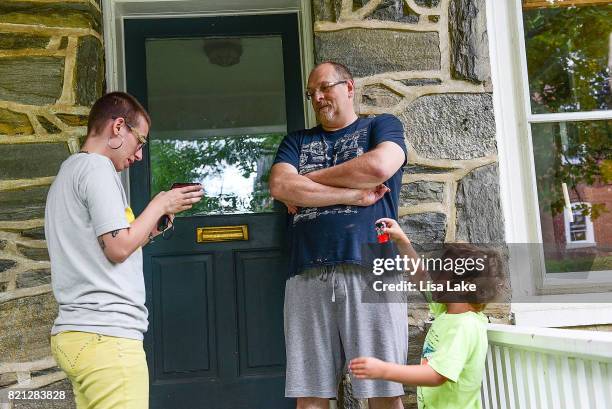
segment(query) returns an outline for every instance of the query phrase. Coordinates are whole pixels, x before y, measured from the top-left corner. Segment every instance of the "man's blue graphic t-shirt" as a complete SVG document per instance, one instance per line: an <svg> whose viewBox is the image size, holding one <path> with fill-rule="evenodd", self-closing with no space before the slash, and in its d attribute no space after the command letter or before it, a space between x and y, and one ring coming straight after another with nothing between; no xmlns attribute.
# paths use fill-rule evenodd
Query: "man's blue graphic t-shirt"
<svg viewBox="0 0 612 409"><path fill-rule="evenodd" d="M337 205L322 207L310 207L300 208L297 214L290 218L289 234L290 238L290 275L295 275L310 267L345 263L362 264L361 248L364 244L376 242L375 221L382 217L397 218L398 200L402 176L402 166L398 171L384 183L392 190L372 206L365 207L348 205ZM331 132L324 131L320 125L314 128L291 133L284 138L279 147L274 163L287 163L294 166L301 175L321 169L331 167L353 159L376 147L380 143L390 141L398 144L406 152L402 123L393 115L385 114L376 117L368 118L360 118L345 128Z"/></svg>

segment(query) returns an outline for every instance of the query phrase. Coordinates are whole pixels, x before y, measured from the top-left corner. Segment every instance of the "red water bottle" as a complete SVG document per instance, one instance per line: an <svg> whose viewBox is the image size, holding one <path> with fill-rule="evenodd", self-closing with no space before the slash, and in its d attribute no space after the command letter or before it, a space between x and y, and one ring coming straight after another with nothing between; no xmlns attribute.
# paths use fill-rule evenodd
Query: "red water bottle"
<svg viewBox="0 0 612 409"><path fill-rule="evenodd" d="M386 226L384 222L380 222L375 224L377 236L377 239L378 243L384 243L388 242L390 238L389 234L384 232L384 229Z"/></svg>

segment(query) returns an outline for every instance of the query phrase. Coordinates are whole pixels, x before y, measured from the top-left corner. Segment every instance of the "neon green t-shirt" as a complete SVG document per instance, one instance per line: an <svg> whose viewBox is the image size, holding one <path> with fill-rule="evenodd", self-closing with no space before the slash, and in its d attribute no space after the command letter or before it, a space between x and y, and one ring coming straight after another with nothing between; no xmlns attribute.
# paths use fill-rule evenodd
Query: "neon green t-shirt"
<svg viewBox="0 0 612 409"><path fill-rule="evenodd" d="M488 345L486 328L487 318L483 313L468 312L457 314L447 314L445 304L430 302L429 307L435 319L425 339L422 356L434 370L449 379L443 384L436 387L417 387L417 394L418 405L419 409L481 409L481 386Z"/></svg>

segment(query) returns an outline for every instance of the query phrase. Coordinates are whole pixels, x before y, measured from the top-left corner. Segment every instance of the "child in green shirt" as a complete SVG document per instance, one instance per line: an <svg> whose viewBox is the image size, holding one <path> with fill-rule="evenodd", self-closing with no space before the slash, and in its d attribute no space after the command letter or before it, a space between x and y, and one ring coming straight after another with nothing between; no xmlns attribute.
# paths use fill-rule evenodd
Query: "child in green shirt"
<svg viewBox="0 0 612 409"><path fill-rule="evenodd" d="M477 289L473 295L455 291L451 294L444 291L423 291L435 319L425 339L420 365L403 365L386 362L370 357L359 357L350 362L349 369L357 379L383 379L417 386L418 408L423 409L481 409L480 391L488 345L486 325L488 321L482 311L486 306L485 302L492 301L497 294L497 288L504 283L501 278L501 260L497 252L480 249L473 245L457 244L447 249L441 258L444 262L455 261L459 258L473 260L471 264L483 268L470 271L429 271L429 275L435 278L433 286L442 285L446 288L460 283L473 284ZM401 255L415 260L419 258L406 235L395 220L385 218L377 221L386 224L384 230L396 244ZM412 280L421 288L428 273L424 268L420 267L412 273Z"/></svg>

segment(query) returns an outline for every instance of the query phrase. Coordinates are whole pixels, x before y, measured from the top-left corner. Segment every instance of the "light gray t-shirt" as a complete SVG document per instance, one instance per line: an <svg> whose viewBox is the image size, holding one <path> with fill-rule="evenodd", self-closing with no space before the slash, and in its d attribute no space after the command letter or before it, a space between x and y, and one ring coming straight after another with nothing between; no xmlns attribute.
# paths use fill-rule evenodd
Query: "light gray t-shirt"
<svg viewBox="0 0 612 409"><path fill-rule="evenodd" d="M59 305L59 314L51 331L52 335L64 331L80 331L141 340L148 325L148 312L145 306L145 290L142 266L142 250L138 249L122 263L113 263L105 255L98 241L99 236L112 231L129 227L127 213L131 214L121 181L110 159L98 154L77 153L71 156L64 162L48 193L45 215L45 233L51 261L51 271L53 292Z"/></svg>

